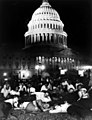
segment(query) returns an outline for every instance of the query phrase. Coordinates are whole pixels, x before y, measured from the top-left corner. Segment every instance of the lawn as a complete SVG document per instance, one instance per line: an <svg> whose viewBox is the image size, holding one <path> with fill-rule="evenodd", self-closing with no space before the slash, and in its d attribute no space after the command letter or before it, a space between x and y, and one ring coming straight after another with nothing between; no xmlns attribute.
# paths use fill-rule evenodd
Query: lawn
<svg viewBox="0 0 92 120"><path fill-rule="evenodd" d="M34 113L27 113L23 110L13 110L8 117L7 120L92 120L92 117L89 116L85 118L76 118L78 117L67 115L69 114L60 113L54 114L56 113L52 114L51 114L47 112L40 112L36 113L38 112Z"/></svg>

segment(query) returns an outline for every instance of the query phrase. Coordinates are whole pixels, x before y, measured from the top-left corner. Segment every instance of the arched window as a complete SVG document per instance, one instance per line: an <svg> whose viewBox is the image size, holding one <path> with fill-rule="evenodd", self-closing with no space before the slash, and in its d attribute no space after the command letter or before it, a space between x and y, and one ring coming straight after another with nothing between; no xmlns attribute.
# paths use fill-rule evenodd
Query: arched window
<svg viewBox="0 0 92 120"><path fill-rule="evenodd" d="M50 28L52 29L52 24L50 24Z"/></svg>
<svg viewBox="0 0 92 120"><path fill-rule="evenodd" d="M38 27L39 29L39 25L38 23Z"/></svg>
<svg viewBox="0 0 92 120"><path fill-rule="evenodd" d="M44 28L46 28L46 24L44 24Z"/></svg>
<svg viewBox="0 0 92 120"><path fill-rule="evenodd" d="M55 29L55 24L53 24L53 29Z"/></svg>
<svg viewBox="0 0 92 120"><path fill-rule="evenodd" d="M47 28L49 28L49 24L47 24Z"/></svg>
<svg viewBox="0 0 92 120"><path fill-rule="evenodd" d="M41 23L41 27L42 29L42 25Z"/></svg>

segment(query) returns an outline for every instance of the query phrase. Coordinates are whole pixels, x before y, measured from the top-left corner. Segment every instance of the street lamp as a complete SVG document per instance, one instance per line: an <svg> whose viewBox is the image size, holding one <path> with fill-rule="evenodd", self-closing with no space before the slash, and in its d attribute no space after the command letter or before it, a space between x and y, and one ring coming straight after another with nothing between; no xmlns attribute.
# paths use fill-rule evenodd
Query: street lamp
<svg viewBox="0 0 92 120"><path fill-rule="evenodd" d="M8 78L5 78L4 81L8 81Z"/></svg>
<svg viewBox="0 0 92 120"><path fill-rule="evenodd" d="M43 70L45 69L45 65L41 65L40 67L42 71Z"/></svg>
<svg viewBox="0 0 92 120"><path fill-rule="evenodd" d="M39 65L36 65L35 68L37 71L39 69Z"/></svg>
<svg viewBox="0 0 92 120"><path fill-rule="evenodd" d="M6 77L7 75L6 71L5 73L4 71L3 76Z"/></svg>
<svg viewBox="0 0 92 120"><path fill-rule="evenodd" d="M42 72L45 68L45 65L36 65L35 68L37 70L37 74L41 73L41 70Z"/></svg>

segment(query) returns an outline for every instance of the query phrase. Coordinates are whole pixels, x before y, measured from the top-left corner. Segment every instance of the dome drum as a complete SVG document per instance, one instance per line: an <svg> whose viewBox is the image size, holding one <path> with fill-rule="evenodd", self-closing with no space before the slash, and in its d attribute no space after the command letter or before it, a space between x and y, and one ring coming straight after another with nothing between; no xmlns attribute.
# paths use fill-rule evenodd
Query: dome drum
<svg viewBox="0 0 92 120"><path fill-rule="evenodd" d="M67 47L67 37L63 35L51 33L39 33L41 34L36 34L30 35L25 38L25 47L32 46L33 44L42 43L45 45L46 45L46 43L55 45L59 44L57 45L65 47L66 45Z"/></svg>

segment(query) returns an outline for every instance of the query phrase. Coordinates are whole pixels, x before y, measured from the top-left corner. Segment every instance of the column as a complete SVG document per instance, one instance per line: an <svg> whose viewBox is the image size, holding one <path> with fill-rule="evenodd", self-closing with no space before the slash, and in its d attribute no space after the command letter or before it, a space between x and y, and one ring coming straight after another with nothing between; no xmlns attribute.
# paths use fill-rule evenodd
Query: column
<svg viewBox="0 0 92 120"><path fill-rule="evenodd" d="M38 38L37 40L39 43L40 39L40 34L38 34Z"/></svg>
<svg viewBox="0 0 92 120"><path fill-rule="evenodd" d="M48 38L47 37L47 33L45 35L46 41L47 43Z"/></svg>
<svg viewBox="0 0 92 120"><path fill-rule="evenodd" d="M44 33L41 34L42 37L42 41L44 41Z"/></svg>
<svg viewBox="0 0 92 120"><path fill-rule="evenodd" d="M31 35L31 43L33 43L33 35Z"/></svg>
<svg viewBox="0 0 92 120"><path fill-rule="evenodd" d="M34 44L36 41L36 34L34 34Z"/></svg>
<svg viewBox="0 0 92 120"><path fill-rule="evenodd" d="M56 34L54 34L54 43L56 43Z"/></svg>
<svg viewBox="0 0 92 120"><path fill-rule="evenodd" d="M49 34L49 40L51 43L51 34Z"/></svg>

